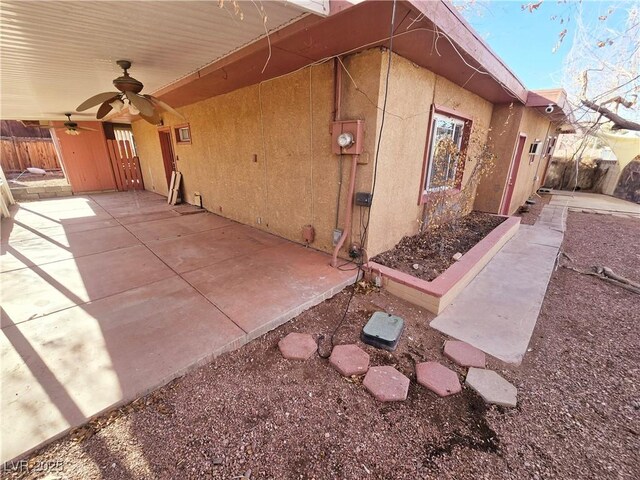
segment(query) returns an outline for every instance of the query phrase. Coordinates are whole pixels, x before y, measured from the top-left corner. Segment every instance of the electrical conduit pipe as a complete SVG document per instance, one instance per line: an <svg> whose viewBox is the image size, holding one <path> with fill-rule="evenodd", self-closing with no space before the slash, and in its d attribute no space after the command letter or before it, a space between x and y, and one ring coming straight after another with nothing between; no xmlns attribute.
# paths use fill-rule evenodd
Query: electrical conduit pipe
<svg viewBox="0 0 640 480"><path fill-rule="evenodd" d="M346 215L344 228L341 236L335 247L331 263L332 267L337 268L338 264L338 255L340 250L344 244L348 235L350 234L351 228L353 209L355 186L355 182L357 163L360 155L352 155L352 159L350 172L349 187L347 198L348 200L346 207Z"/></svg>

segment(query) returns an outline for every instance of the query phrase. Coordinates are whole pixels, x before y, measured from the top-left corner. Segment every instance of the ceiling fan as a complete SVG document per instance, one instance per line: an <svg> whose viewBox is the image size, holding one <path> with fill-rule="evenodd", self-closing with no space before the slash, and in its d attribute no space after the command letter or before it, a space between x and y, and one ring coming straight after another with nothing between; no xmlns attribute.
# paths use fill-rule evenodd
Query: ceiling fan
<svg viewBox="0 0 640 480"><path fill-rule="evenodd" d="M183 119L185 117L167 104L157 98L147 94L140 94L144 86L141 82L130 76L128 70L131 66L131 62L126 60L120 60L116 62L123 70L123 75L113 80L113 84L120 92L107 92L98 94L88 99L77 107L76 111L84 111L100 104L96 116L98 120L107 116L111 111L121 112L127 109L133 115L137 115L155 126L161 123L160 111L166 111Z"/></svg>
<svg viewBox="0 0 640 480"><path fill-rule="evenodd" d="M75 122L71 121L71 113L64 113L68 120L65 122L63 127L58 127L58 129L65 129L65 133L69 135L80 135L81 131L97 131L96 129L85 127L81 127Z"/></svg>

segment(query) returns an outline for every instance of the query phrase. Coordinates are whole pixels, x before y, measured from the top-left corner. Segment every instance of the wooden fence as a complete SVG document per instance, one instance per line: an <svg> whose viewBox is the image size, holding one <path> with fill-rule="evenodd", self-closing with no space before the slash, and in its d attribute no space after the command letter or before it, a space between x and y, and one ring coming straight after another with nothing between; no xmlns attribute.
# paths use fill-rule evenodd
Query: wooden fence
<svg viewBox="0 0 640 480"><path fill-rule="evenodd" d="M57 170L61 169L52 139L20 137L0 137L0 164L5 172L22 172L28 167L35 167L50 170Z"/></svg>
<svg viewBox="0 0 640 480"><path fill-rule="evenodd" d="M140 169L139 157L133 155L130 142L125 140L107 140L107 145L116 180L118 191L135 190L140 190L144 189L143 181Z"/></svg>

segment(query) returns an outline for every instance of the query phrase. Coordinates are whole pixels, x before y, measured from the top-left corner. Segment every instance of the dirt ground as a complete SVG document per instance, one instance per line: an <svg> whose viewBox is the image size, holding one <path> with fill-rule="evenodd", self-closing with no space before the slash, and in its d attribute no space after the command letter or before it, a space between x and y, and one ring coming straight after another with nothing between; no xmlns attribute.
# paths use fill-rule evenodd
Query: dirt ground
<svg viewBox="0 0 640 480"><path fill-rule="evenodd" d="M404 237L395 247L372 258L371 260L378 263L428 281L433 280L455 262L452 257L457 253L466 253L495 228L504 221L504 217L494 216L489 214L477 212L472 212L453 223L431 227L423 232L416 235Z"/></svg>
<svg viewBox="0 0 640 480"><path fill-rule="evenodd" d="M33 187L40 186L38 187L53 186L64 186L69 185L62 170L56 171L50 170L44 175L38 175L27 172L23 174L19 173L11 173L6 175L10 187Z"/></svg>
<svg viewBox="0 0 640 480"><path fill-rule="evenodd" d="M341 293L267 335L184 376L115 414L94 421L95 433L89 428L57 441L29 458L32 466L54 465L64 469L56 473L52 467L48 479L155 479L238 478L271 479L635 479L640 471L640 349L640 296L596 279L560 267L553 275L527 356L520 367L508 366L490 358L487 364L518 387L518 408L487 407L469 388L452 397L441 399L415 383L414 361L437 360L455 369L440 353L444 337L428 327L432 315L380 291L355 294L349 315L336 337L336 343L358 342L359 330L373 311L382 310L405 317L407 326L397 351L392 354L367 347L373 365L394 365L412 379L407 402L387 404L374 401L358 380L344 379L317 355L304 363L284 360L277 350L277 341L292 330L317 334L330 332L341 315L350 293ZM578 268L603 264L637 281L640 270L640 224L638 220L571 212L563 248ZM7 478L42 478L33 472L7 474ZM462 379L465 370L456 369Z"/></svg>

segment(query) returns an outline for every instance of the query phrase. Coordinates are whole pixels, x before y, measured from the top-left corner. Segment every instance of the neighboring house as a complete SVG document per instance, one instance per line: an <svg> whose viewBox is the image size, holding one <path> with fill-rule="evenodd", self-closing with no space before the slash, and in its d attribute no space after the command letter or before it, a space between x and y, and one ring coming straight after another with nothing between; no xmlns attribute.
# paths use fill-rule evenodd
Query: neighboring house
<svg viewBox="0 0 640 480"><path fill-rule="evenodd" d="M272 55L262 75L265 46L250 45L157 93L186 117L188 123L166 114L162 128L140 121L132 123L146 188L166 195L169 175L174 166L182 172L185 201L195 204L198 193L206 210L302 243L304 225L312 225L316 231L312 246L330 253L334 248L334 229L344 227L351 198L347 198L351 155L335 155L331 136L333 121L362 120L364 131L355 176L355 191L371 193L375 189L365 247L369 257L390 248L404 236L417 233L431 192L440 188L433 172L444 168L456 176L456 187L464 187L473 168L468 160L449 165L434 165L430 141L435 129L453 132L455 143L479 149L486 142L498 155L495 170L479 186L475 207L486 212L512 214L540 184L561 125L567 122L566 101L563 91L529 92L448 2L397 2L392 53L387 49L393 2L364 2L312 23L306 18L284 28L271 38ZM369 207L355 205L349 242L360 242ZM311 59L340 56L318 64L301 57ZM388 56L392 56L386 93ZM386 98L384 126L380 137Z"/></svg>

